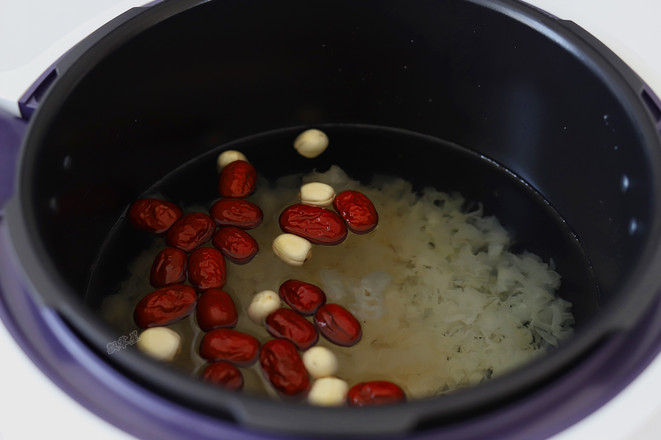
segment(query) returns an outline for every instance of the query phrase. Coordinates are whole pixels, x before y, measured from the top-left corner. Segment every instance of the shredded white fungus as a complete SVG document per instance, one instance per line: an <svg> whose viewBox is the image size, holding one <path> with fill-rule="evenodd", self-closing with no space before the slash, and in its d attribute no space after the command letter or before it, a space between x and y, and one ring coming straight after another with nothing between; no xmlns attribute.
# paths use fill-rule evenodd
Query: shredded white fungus
<svg viewBox="0 0 661 440"><path fill-rule="evenodd" d="M342 265L328 262L317 269L319 282L331 301L344 303L363 323L363 340L357 347L343 351L339 376L350 374L353 380L373 378L376 370L379 377L403 385L409 397L423 397L473 385L487 378L501 374L532 359L571 334L573 321L570 303L555 296L561 280L551 265L532 253L514 254L507 250L513 244L510 235L493 216L483 216L480 208L467 212L461 211L465 201L461 195L445 193L429 188L420 197L414 194L410 184L402 180L384 181L374 187L359 187L376 205L381 220L376 230L363 236L358 236L342 245ZM307 176L305 181L319 181L331 184L338 192L360 186L335 166L327 173ZM317 259L324 250L316 251Z"/></svg>

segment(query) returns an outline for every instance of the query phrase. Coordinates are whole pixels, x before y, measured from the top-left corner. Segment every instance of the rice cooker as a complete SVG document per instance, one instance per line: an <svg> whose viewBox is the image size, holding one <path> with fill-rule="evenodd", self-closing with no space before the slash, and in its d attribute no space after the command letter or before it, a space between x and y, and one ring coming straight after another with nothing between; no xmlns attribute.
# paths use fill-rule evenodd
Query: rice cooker
<svg viewBox="0 0 661 440"><path fill-rule="evenodd" d="M640 1L626 3L496 0L427 0L410 5L395 1L243 2L228 0L168 0L145 4L141 0L80 2L63 5L3 4L1 49L9 54L0 61L0 264L3 367L0 439L30 438L56 431L74 437L179 439L348 438L474 439L481 438L653 438L661 403L654 391L661 381L661 278L657 269L661 263L661 100L661 66L655 54L653 34L661 7ZM505 166L514 180L522 179L562 215L566 231L583 246L599 288L593 292L579 285L570 295L577 321L575 335L545 356L493 380L451 395L374 408L320 408L289 401L279 402L213 388L142 355L132 347L110 354L106 346L122 336L99 318L98 299L84 297L88 273L106 236L131 202L149 185L177 166L252 135L292 127L339 125L393 127L445 140ZM452 170L427 165L440 162L435 150L422 159L366 147L333 153L332 160L353 160L355 168L400 173L421 185L439 184ZM536 220L512 204L507 184L495 189L488 179L465 188L529 237L529 242L562 262L553 237L545 237ZM255 165L291 166L276 150L254 150ZM14 36L27 18L35 25L25 36ZM565 282L575 283L572 267L566 267Z"/></svg>

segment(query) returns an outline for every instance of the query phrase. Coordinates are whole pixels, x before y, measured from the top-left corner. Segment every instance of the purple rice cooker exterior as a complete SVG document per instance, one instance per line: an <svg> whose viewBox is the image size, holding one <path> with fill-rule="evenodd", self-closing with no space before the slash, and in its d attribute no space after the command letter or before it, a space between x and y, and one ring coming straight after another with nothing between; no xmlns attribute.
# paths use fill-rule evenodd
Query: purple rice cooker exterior
<svg viewBox="0 0 661 440"><path fill-rule="evenodd" d="M121 16L76 47L57 65L56 76L32 117L21 146L12 198L4 207L0 232L1 316L16 339L41 369L70 394L100 416L142 438L292 438L292 436L352 436L378 435L398 438L544 438L572 424L621 390L657 353L660 332L661 209L658 203L661 176L661 126L658 99L626 65L574 24L563 22L516 1L168 1ZM573 304L577 322L574 337L542 358L477 387L434 399L356 410L351 408L319 408L209 388L204 383L142 356L134 347L108 355L106 345L121 335L98 317L101 298L85 297L89 271L106 237L129 204L154 182L180 165L218 152L219 147L257 134L325 125L387 127L441 139L462 154L483 156L511 170L511 182L522 179L564 217L566 234L575 235L590 261L598 289L580 283L570 267L557 269L574 285L565 293ZM334 150L321 165L354 160L354 171L366 177L373 171L405 176L416 184L442 186L462 183L462 172L421 164L390 149L379 155L368 145L363 150ZM563 258L555 254L554 237L544 237L535 219L518 210L506 185L493 189L489 181L466 183L465 191L523 235L532 248L546 257ZM302 162L280 160L277 150L255 150L249 155L268 178L300 170ZM443 163L441 152L429 151L424 164ZM22 126L12 132L11 143L22 137Z"/></svg>

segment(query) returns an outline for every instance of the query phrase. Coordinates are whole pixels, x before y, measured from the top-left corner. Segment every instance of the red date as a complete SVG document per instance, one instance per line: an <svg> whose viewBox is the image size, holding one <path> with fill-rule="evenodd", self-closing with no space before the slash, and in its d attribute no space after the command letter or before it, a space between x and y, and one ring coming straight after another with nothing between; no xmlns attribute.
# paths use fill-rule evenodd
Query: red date
<svg viewBox="0 0 661 440"><path fill-rule="evenodd" d="M134 311L134 321L141 328L146 328L167 325L185 317L194 309L197 298L197 294L194 288L190 286L182 284L178 284L158 289L150 293L140 300Z"/></svg>
<svg viewBox="0 0 661 440"><path fill-rule="evenodd" d="M302 351L306 350L315 344L318 339L318 334L314 325L292 309L281 308L269 314L265 321L265 325L268 332L274 337L286 339L293 343L298 349Z"/></svg>
<svg viewBox="0 0 661 440"><path fill-rule="evenodd" d="M312 315L322 305L326 303L326 296L322 289L312 284L297 280L290 279L284 282L279 289L279 295L281 299L293 309L303 315Z"/></svg>
<svg viewBox="0 0 661 440"><path fill-rule="evenodd" d="M270 382L278 392L286 396L299 396L304 394L309 388L310 384L308 375L302 360L295 346L289 341L282 339L273 339L264 343L260 352L260 365Z"/></svg>
<svg viewBox="0 0 661 440"><path fill-rule="evenodd" d="M372 202L363 194L357 191L349 190L336 195L333 202L334 208L344 220L351 231L358 234L363 234L371 231L378 225L378 214Z"/></svg>
<svg viewBox="0 0 661 440"><path fill-rule="evenodd" d="M251 229L257 227L263 221L263 212L256 204L240 198L223 198L215 202L210 209L210 214L218 226L233 226L244 229Z"/></svg>
<svg viewBox="0 0 661 440"><path fill-rule="evenodd" d="M203 213L191 213L181 218L173 224L167 234L166 243L170 246L178 248L188 253L202 244L210 240L215 230L215 224L211 217Z"/></svg>
<svg viewBox="0 0 661 440"><path fill-rule="evenodd" d="M132 204L128 212L128 221L136 228L151 233L160 234L166 232L175 222L181 218L183 214L181 209L171 202L148 198L138 200Z"/></svg>
<svg viewBox="0 0 661 440"><path fill-rule="evenodd" d="M212 288L205 291L198 300L196 316L198 324L203 331L209 331L216 328L222 328L233 327L236 325L238 318L237 310L231 296L223 290L216 288Z"/></svg>
<svg viewBox="0 0 661 440"><path fill-rule="evenodd" d="M186 280L187 254L178 248L166 248L159 252L154 261L150 273L150 283L155 287L162 287L173 284L181 284Z"/></svg>
<svg viewBox="0 0 661 440"><path fill-rule="evenodd" d="M222 288L226 281L226 265L225 260L221 252L216 249L209 247L201 247L193 251L190 255L188 265L188 274L190 283L198 289L203 290L214 288Z"/></svg>
<svg viewBox="0 0 661 440"><path fill-rule="evenodd" d="M347 398L350 406L355 406L359 407L389 404L405 401L405 393L399 386L387 381L371 381L357 384L349 389Z"/></svg>
<svg viewBox="0 0 661 440"><path fill-rule="evenodd" d="M341 346L352 346L359 342L362 336L362 330L359 322L348 310L337 304L325 304L318 309L314 317L314 321L321 334L330 341Z"/></svg>
<svg viewBox="0 0 661 440"><path fill-rule="evenodd" d="M229 260L237 264L245 264L251 261L258 252L259 248L257 241L251 235L245 231L236 227L230 226L220 228L214 235L213 243Z"/></svg>
<svg viewBox="0 0 661 440"><path fill-rule="evenodd" d="M220 195L224 197L236 197L238 198L245 197L253 193L256 187L257 175L255 168L249 162L241 160L237 160L230 163L223 168L220 175L218 189Z"/></svg>
<svg viewBox="0 0 661 440"><path fill-rule="evenodd" d="M244 382L243 377L239 369L230 363L222 361L210 363L201 374L201 378L205 381L232 391L237 391L242 389Z"/></svg>
<svg viewBox="0 0 661 440"><path fill-rule="evenodd" d="M288 207L284 210L280 216L279 221L281 228L284 232L297 235L307 239L314 244L327 245L336 245L344 241L347 235L347 226L340 216L331 210L321 207L302 204L298 203Z"/></svg>
<svg viewBox="0 0 661 440"><path fill-rule="evenodd" d="M257 358L259 350L259 341L254 337L245 333L230 329L214 329L205 334L200 345L200 355L204 358L210 361L226 361L239 366L247 366L253 363Z"/></svg>

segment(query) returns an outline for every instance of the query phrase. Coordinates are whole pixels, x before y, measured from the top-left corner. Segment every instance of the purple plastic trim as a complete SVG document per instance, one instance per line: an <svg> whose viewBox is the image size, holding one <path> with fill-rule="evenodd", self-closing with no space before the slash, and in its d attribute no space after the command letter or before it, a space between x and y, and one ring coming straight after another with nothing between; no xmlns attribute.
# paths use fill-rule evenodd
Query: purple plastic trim
<svg viewBox="0 0 661 440"><path fill-rule="evenodd" d="M20 146L27 127L27 122L21 119L0 110L0 218L4 217L4 206L13 193L15 174Z"/></svg>
<svg viewBox="0 0 661 440"><path fill-rule="evenodd" d="M216 439L255 440L265 438L294 438L251 431L234 424L192 411L143 388L111 367L102 356L91 350L74 334L53 310L36 304L27 285L21 278L5 222L0 221L0 317L23 349L38 367L62 389L88 409L126 432L144 439ZM495 411L438 429L412 433L406 437L413 439L475 439L502 438L527 440L548 438L587 416L625 388L658 354L661 337L661 301L657 301L644 320L631 332L614 336L588 356L582 363L547 386Z"/></svg>
<svg viewBox="0 0 661 440"><path fill-rule="evenodd" d="M43 72L18 101L19 109L23 118L29 120L37 108L42 97L57 77L57 64L61 58L59 59Z"/></svg>

